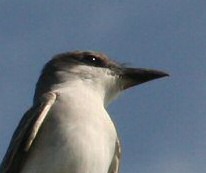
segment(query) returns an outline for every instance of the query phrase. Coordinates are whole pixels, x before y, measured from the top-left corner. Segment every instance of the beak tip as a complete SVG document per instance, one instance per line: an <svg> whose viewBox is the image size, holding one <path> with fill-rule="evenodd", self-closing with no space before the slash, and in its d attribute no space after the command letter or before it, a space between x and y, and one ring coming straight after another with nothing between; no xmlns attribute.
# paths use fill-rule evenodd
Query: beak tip
<svg viewBox="0 0 206 173"><path fill-rule="evenodd" d="M160 79L162 77L169 77L170 76L169 73L165 72L159 71L159 75Z"/></svg>
<svg viewBox="0 0 206 173"><path fill-rule="evenodd" d="M126 82L125 83L124 89L126 89L136 85L150 81L156 79L165 77L169 77L170 75L166 72L161 71L157 70L149 69L138 68L138 69L131 68L127 68L126 70L125 68L124 78Z"/></svg>

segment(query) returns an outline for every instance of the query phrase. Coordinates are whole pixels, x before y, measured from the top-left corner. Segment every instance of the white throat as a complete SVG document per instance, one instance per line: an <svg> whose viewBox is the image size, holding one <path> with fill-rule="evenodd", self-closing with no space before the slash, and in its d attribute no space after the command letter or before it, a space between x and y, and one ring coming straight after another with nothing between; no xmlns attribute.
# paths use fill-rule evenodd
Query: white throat
<svg viewBox="0 0 206 173"><path fill-rule="evenodd" d="M96 104L102 105L106 107L118 96L120 92L119 88L115 85L116 81L116 77L112 75L111 76L111 71L109 69L93 68L85 66L79 66L78 68L74 68L69 72L59 72L59 76L63 82L58 84L54 84L52 88L52 90L53 90L62 94L69 98L80 101L82 105L88 102L91 102L91 104L98 105ZM85 69L85 72L80 74L78 71L84 71L81 69Z"/></svg>

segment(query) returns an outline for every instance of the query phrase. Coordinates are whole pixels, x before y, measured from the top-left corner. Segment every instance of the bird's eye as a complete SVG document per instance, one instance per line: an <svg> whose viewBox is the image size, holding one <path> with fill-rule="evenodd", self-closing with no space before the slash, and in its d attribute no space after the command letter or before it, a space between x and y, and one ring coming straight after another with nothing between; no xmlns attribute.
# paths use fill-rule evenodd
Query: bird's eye
<svg viewBox="0 0 206 173"><path fill-rule="evenodd" d="M90 55L85 57L84 57L83 61L85 61L83 62L89 65L100 67L104 67L105 66L103 60L97 57Z"/></svg>
<svg viewBox="0 0 206 173"><path fill-rule="evenodd" d="M98 60L97 59L96 57L89 57L90 61L94 62Z"/></svg>

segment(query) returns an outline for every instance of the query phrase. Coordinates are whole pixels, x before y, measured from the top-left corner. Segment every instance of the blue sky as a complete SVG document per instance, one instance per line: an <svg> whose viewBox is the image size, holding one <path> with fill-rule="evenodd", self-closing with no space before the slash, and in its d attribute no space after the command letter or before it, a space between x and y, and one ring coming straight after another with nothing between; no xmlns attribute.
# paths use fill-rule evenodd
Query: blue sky
<svg viewBox="0 0 206 173"><path fill-rule="evenodd" d="M76 50L94 50L103 52L116 61L122 62L134 67L144 67L164 70L170 73L170 77L150 82L128 90L110 106L109 111L117 124L123 147L123 157L121 167L121 172L162 173L201 173L206 172L206 109L205 103L206 93L206 17L206 0L172 0L130 0L126 1L120 0L106 1L92 0L78 0L74 1L58 0L43 0L28 1L0 0L0 7L0 88L1 92L0 107L0 158L1 160L6 150L13 132L23 114L31 105L36 81L44 64L54 55L61 52Z"/></svg>

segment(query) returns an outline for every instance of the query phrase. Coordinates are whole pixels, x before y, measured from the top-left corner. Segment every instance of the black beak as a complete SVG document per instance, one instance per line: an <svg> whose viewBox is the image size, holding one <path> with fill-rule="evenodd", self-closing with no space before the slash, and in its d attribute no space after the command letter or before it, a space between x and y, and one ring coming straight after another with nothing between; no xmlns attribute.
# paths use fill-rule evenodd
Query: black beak
<svg viewBox="0 0 206 173"><path fill-rule="evenodd" d="M136 85L138 85L152 80L168 76L170 75L166 73L158 70L147 69L141 68L122 68L121 70L121 74L120 76L122 80L123 84L123 89L126 89Z"/></svg>

